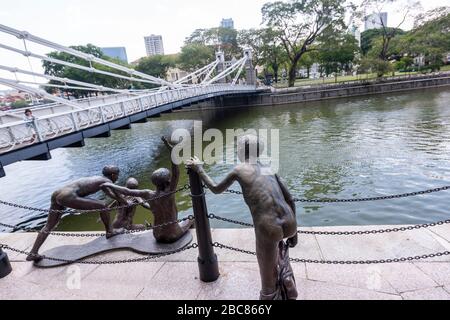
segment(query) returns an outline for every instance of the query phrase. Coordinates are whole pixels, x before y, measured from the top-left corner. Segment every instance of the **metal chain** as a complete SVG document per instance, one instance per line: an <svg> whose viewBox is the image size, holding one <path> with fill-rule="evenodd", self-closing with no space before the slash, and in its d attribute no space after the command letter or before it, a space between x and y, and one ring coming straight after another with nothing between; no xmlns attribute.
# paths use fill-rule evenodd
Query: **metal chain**
<svg viewBox="0 0 450 320"><path fill-rule="evenodd" d="M423 224L405 227L392 228L388 229L373 230L359 231L298 231L298 234L317 235L324 235L345 236L362 235L379 234L410 231L438 226L441 226L445 224L450 224L450 220L444 220L446 221L441 221L433 223Z"/></svg>
<svg viewBox="0 0 450 320"><path fill-rule="evenodd" d="M23 209L31 211L36 211L38 212L51 213L49 212L65 214L67 213L71 215L80 214L94 213L110 211L123 209L128 208L135 207L141 205L138 203L133 203L133 204L101 209L85 210L77 210L73 209L65 210L53 210L37 208L21 205L0 200L0 205L3 205L15 208ZM144 201L144 203L149 203L149 202L164 198L183 191L190 189L190 185L186 185L176 190L160 196Z"/></svg>
<svg viewBox="0 0 450 320"><path fill-rule="evenodd" d="M443 191L450 190L450 186L445 186L443 187L415 192L393 195L375 197L371 197L355 199L309 199L293 198L294 202L311 203L342 203L361 202L376 201L402 198L415 196L429 194ZM239 191L233 190L226 190L226 192L231 194L242 195L243 193Z"/></svg>
<svg viewBox="0 0 450 320"><path fill-rule="evenodd" d="M426 228L445 225L446 224L450 224L450 219L448 220L431 223L411 226L386 229L373 230L361 231L300 231L296 232L299 234L316 235L327 235L342 236L359 235L380 234L398 232L402 232L409 231ZM244 226L249 227L254 227L254 225L252 224L230 219L225 218L218 216L214 214L209 214L208 218L222 221Z"/></svg>
<svg viewBox="0 0 450 320"><path fill-rule="evenodd" d="M317 264L340 265L355 265L386 264L415 261L444 256L450 256L450 251L443 251L445 252L431 253L433 254L422 255L410 257L406 257L390 259L366 260L347 261L331 260L318 260L310 259L290 258L290 262L300 263ZM227 249L233 251L255 256L256 252L241 249L229 246L216 242L213 245L213 246L220 249Z"/></svg>
<svg viewBox="0 0 450 320"><path fill-rule="evenodd" d="M410 197L434 193L449 190L450 186L445 186L443 187L415 192L393 195L375 197L371 197L355 199L318 199L314 200L294 198L294 202L311 203L343 203L362 202L375 201L395 199Z"/></svg>
<svg viewBox="0 0 450 320"><path fill-rule="evenodd" d="M230 219L221 217L214 214L210 214L208 215L209 219L213 219L218 220L235 224L247 227L254 227L254 225L249 223L242 222L235 220Z"/></svg>
<svg viewBox="0 0 450 320"><path fill-rule="evenodd" d="M72 264L72 263L92 265L107 265L120 264L141 262L145 262L159 258L171 255L192 249L198 248L198 244L194 243L185 247L169 252L156 255L151 255L141 258L136 258L117 260L107 261L109 260L103 261L86 261L70 260L58 258L42 256L41 255L42 259L53 261L68 263ZM0 244L0 248L18 253L29 256L29 255L34 256L38 256L26 251L14 248L4 244Z"/></svg>
<svg viewBox="0 0 450 320"><path fill-rule="evenodd" d="M192 221L196 218L192 215L188 215L190 216L184 218L154 226L149 226L144 230L128 230L116 233L116 235L134 234L165 227L174 224L183 222L188 220ZM106 236L106 233L84 233L62 232L44 232L44 233L55 236L68 237L86 237L84 238L93 237L102 237ZM2 226L13 229L13 231L21 230L25 230L27 232L33 232L33 230L28 228L21 228L16 226L0 223L0 226Z"/></svg>

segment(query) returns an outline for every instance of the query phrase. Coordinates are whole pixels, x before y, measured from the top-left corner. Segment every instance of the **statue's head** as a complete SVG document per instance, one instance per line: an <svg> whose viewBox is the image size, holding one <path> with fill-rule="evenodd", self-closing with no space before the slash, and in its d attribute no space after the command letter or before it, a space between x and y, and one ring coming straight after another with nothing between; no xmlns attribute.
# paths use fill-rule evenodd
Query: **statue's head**
<svg viewBox="0 0 450 320"><path fill-rule="evenodd" d="M264 150L264 143L255 135L245 135L240 137L238 141L238 157L241 162L249 162L256 161L260 155Z"/></svg>
<svg viewBox="0 0 450 320"><path fill-rule="evenodd" d="M129 189L138 189L139 185L139 183L137 179L130 177L126 182L126 187Z"/></svg>
<svg viewBox="0 0 450 320"><path fill-rule="evenodd" d="M109 179L113 182L115 182L118 180L120 172L120 169L116 166L110 165L104 167L102 172L105 177Z"/></svg>
<svg viewBox="0 0 450 320"><path fill-rule="evenodd" d="M162 190L166 189L170 184L171 176L171 174L169 170L165 168L161 168L153 172L151 179L152 183L158 188L156 189Z"/></svg>

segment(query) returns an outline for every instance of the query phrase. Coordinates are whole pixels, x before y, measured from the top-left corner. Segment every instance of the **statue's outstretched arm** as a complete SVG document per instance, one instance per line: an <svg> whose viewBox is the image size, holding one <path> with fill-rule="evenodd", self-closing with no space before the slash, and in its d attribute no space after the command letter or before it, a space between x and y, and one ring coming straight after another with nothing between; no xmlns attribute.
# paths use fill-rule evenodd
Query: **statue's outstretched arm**
<svg viewBox="0 0 450 320"><path fill-rule="evenodd" d="M201 179L212 192L216 194L222 193L228 189L237 179L237 175L235 170L229 173L224 180L219 183L217 183L211 178L207 175L203 168L203 163L196 157L194 157L187 161L186 162L187 168L192 170L198 173Z"/></svg>
<svg viewBox="0 0 450 320"><path fill-rule="evenodd" d="M170 191L175 191L177 187L179 181L180 171L178 165L177 165L172 161L171 160L172 166L172 174L170 184ZM164 136L161 139L165 145L168 149L171 154L174 147Z"/></svg>
<svg viewBox="0 0 450 320"><path fill-rule="evenodd" d="M120 194L123 195L136 197L149 198L153 195L153 192L149 190L134 190L123 187L118 186L113 184L108 183L103 185L102 186L102 191L104 187L105 189L110 188Z"/></svg>
<svg viewBox="0 0 450 320"><path fill-rule="evenodd" d="M218 183L217 183L210 177L208 175L204 170L202 167L198 172L201 178L208 188L215 194L219 194L225 192L236 180L236 175L234 171L234 170L227 175L225 179Z"/></svg>

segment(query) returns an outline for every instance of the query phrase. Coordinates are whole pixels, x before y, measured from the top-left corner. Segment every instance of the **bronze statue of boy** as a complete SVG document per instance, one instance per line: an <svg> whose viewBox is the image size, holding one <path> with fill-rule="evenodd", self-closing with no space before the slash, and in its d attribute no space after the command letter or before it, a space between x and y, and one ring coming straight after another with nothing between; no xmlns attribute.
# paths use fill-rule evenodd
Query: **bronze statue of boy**
<svg viewBox="0 0 450 320"><path fill-rule="evenodd" d="M262 288L260 296L261 300L297 299L297 291L294 276L289 262L288 247L295 247L297 243L297 225L295 204L286 186L277 175L272 173L270 168L263 166L259 161L259 156L264 147L257 137L252 135L247 135L240 138L238 142L238 157L242 163L237 165L226 177L222 182L216 183L206 174L200 161L195 157L186 162L187 167L197 172L208 188L215 194L224 193L236 180L241 186L245 200L251 212L255 229L257 258L260 270ZM283 239L288 239L286 244Z"/></svg>
<svg viewBox="0 0 450 320"><path fill-rule="evenodd" d="M114 166L105 166L102 172L104 176L97 176L80 179L64 186L53 193L51 199L51 204L46 224L39 233L31 251L26 261L38 261L42 259L38 252L52 230L55 228L62 218L63 212L67 208L78 210L99 210L101 219L105 227L106 235L108 239L117 234L113 229L110 222L110 211L107 205L103 201L92 199L86 197L96 193L101 190L108 196L116 200L122 205L128 205L128 202L119 195L115 193L106 186L107 183L112 184L117 181L120 171L118 167Z"/></svg>
<svg viewBox="0 0 450 320"><path fill-rule="evenodd" d="M145 230L146 226L139 224L133 224L133 219L135 215L137 207L139 205L149 210L150 210L149 204L145 202L145 200L139 197L124 196L125 200L130 204L134 204L131 206L127 206L119 209L113 224L113 229L139 230ZM125 187L131 190L136 190L139 186L139 182L134 178L129 178L126 182ZM117 201L114 201L111 205L117 204Z"/></svg>
<svg viewBox="0 0 450 320"><path fill-rule="evenodd" d="M172 162L172 172L164 168L156 170L151 177L151 182L156 186L156 191L148 190L134 190L122 187L112 184L106 184L114 191L125 196L138 197L142 199L149 204L150 208L154 215L154 225L160 225L178 220L178 213L174 191L176 191L179 180L179 167ZM156 240L161 243L173 243L177 241L185 235L193 224L193 221L185 221L180 223L175 223L154 229L153 233ZM162 140L171 153L173 146L163 136Z"/></svg>

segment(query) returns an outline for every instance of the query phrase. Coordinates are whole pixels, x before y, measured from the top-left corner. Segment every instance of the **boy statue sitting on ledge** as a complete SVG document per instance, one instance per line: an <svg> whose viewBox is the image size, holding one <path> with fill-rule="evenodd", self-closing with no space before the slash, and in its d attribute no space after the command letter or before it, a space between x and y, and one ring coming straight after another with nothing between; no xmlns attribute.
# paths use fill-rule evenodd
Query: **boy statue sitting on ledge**
<svg viewBox="0 0 450 320"><path fill-rule="evenodd" d="M288 247L295 247L297 243L297 232L296 209L295 204L287 188L277 175L272 173L270 168L264 166L259 162L259 157L263 150L264 146L255 135L247 135L240 138L238 142L238 158L242 163L237 165L226 177L222 182L216 183L206 174L200 161L195 157L186 162L188 168L198 173L205 184L215 194L224 193L236 180L241 186L245 201L251 212L254 224L256 240L256 251L260 272L262 287L260 295L260 300L295 300L298 296L293 272L289 260ZM287 239L287 244L282 240Z"/></svg>
<svg viewBox="0 0 450 320"><path fill-rule="evenodd" d="M154 225L156 226L175 221L178 219L178 213L174 191L176 191L179 179L179 167L172 162L172 172L164 168L156 170L151 177L151 181L156 187L156 191L148 190L138 190L121 187L113 184L107 184L107 186L117 193L125 196L141 198L147 203L154 215ZM180 223L175 223L154 229L153 233L156 240L161 243L174 243L183 237L189 230L193 224L193 221L185 221ZM163 136L162 140L171 153L173 146Z"/></svg>

